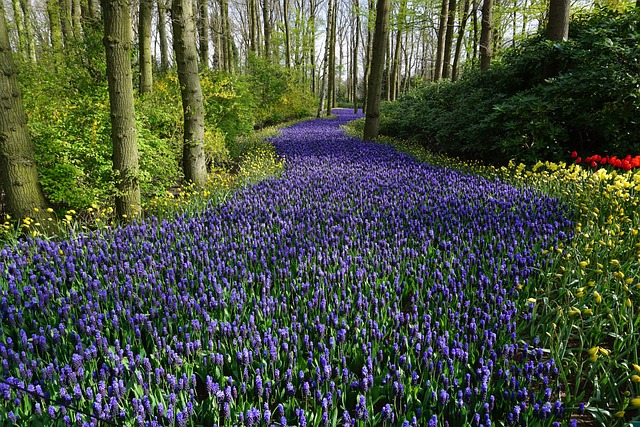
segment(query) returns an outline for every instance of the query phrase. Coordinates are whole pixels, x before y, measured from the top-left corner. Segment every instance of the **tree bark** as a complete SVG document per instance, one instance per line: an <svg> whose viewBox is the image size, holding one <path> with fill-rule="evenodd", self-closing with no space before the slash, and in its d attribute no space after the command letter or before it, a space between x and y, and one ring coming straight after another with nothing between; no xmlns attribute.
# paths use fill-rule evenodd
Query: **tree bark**
<svg viewBox="0 0 640 427"><path fill-rule="evenodd" d="M465 1L462 13L462 20L460 26L458 30L458 34L454 56L453 65L452 69L451 76L452 81L456 81L458 77L459 60L461 52L462 44L464 40L464 35L469 16L470 0L465 0Z"/></svg>
<svg viewBox="0 0 640 427"><path fill-rule="evenodd" d="M49 20L50 36L50 40L54 62L58 63L61 62L62 50L63 50L62 43L62 36L60 22L60 8L57 0L47 0L47 12Z"/></svg>
<svg viewBox="0 0 640 427"><path fill-rule="evenodd" d="M262 4L263 20L264 44L264 57L268 59L270 58L271 50L271 21L270 17L271 9L269 0L263 0Z"/></svg>
<svg viewBox="0 0 640 427"><path fill-rule="evenodd" d="M390 73L390 82L388 90L389 94L389 99L392 101L397 98L397 82L399 74L400 56L402 41L402 37L404 29L406 14L406 6L407 0L401 0L401 1L397 17L397 27L395 45L394 53Z"/></svg>
<svg viewBox="0 0 640 427"><path fill-rule="evenodd" d="M310 13L309 30L311 33L311 45L309 51L309 56L311 68L311 74L312 78L311 83L311 89L312 93L316 93L317 87L317 80L315 50L315 44L316 22L316 6L317 8L316 0L310 0Z"/></svg>
<svg viewBox="0 0 640 427"><path fill-rule="evenodd" d="M33 32L32 19L32 9L31 5L30 0L20 0L21 8L24 20L24 24L25 34L27 45L27 50L28 56L33 63L37 63L37 58L35 44L35 40Z"/></svg>
<svg viewBox="0 0 640 427"><path fill-rule="evenodd" d="M72 44L73 36L74 38L72 23L72 5L71 0L60 0L60 19L65 48L67 48Z"/></svg>
<svg viewBox="0 0 640 427"><path fill-rule="evenodd" d="M434 70L433 75L433 81L438 81L442 76L442 72L444 56L444 51L449 11L448 12L449 4L449 0L442 0L442 3L438 31L438 35L436 57Z"/></svg>
<svg viewBox="0 0 640 427"><path fill-rule="evenodd" d="M160 52L160 66L161 70L166 72L171 66L169 58L169 49L166 24L167 26L167 0L157 0L158 18L157 27L158 25L158 33Z"/></svg>
<svg viewBox="0 0 640 427"><path fill-rule="evenodd" d="M13 18L14 23L16 32L18 37L18 51L23 54L26 54L27 50L27 42L23 22L22 12L20 7L19 0L12 0Z"/></svg>
<svg viewBox="0 0 640 427"><path fill-rule="evenodd" d="M493 29L492 18L493 0L484 0L482 8L482 19L480 41L479 45L480 55L480 70L487 70L490 66L492 55L492 47Z"/></svg>
<svg viewBox="0 0 640 427"><path fill-rule="evenodd" d="M82 38L82 13L81 0L72 0L72 21L74 37L79 40Z"/></svg>
<svg viewBox="0 0 640 427"><path fill-rule="evenodd" d="M201 187L206 183L207 175L204 148L204 101L198 71L195 24L190 0L173 0L172 8L173 42L178 70L178 74L181 90L184 118L183 170L186 181L192 182Z"/></svg>
<svg viewBox="0 0 640 427"><path fill-rule="evenodd" d="M365 59L365 65L363 87L364 94L363 95L363 112L367 112L368 95L368 91L370 74L371 64L371 60L373 52L373 35L374 28L370 25L372 16L375 16L375 4L374 0L369 0L368 8L367 37L367 41Z"/></svg>
<svg viewBox="0 0 640 427"><path fill-rule="evenodd" d="M550 0L549 5L549 13L548 22L546 30L547 39L554 41L562 41L567 40L568 36L570 12L570 0Z"/></svg>
<svg viewBox="0 0 640 427"><path fill-rule="evenodd" d="M233 73L234 69L234 62L235 64L233 49L230 27L230 23L228 9L228 0L220 0L221 16L223 35L222 34L223 49L225 61L225 70L230 73Z"/></svg>
<svg viewBox="0 0 640 427"><path fill-rule="evenodd" d="M208 0L198 0L198 17L197 24L199 47L200 66L204 68L209 68L209 40L208 35L209 27L208 16L209 18L208 9Z"/></svg>
<svg viewBox="0 0 640 427"><path fill-rule="evenodd" d="M327 45L329 52L329 70L328 79L327 102L326 114L328 116L332 114L332 109L334 105L336 86L335 88L336 76L336 29L338 6L336 0L334 0L331 21L330 34L327 39L331 41Z"/></svg>
<svg viewBox="0 0 640 427"><path fill-rule="evenodd" d="M371 72L368 84L369 86L367 108L364 132L364 140L373 140L378 136L380 120L380 104L383 69L385 61L386 44L388 36L389 26L389 17L391 0L378 0L376 10L376 19L375 30L373 40L373 54L371 64Z"/></svg>
<svg viewBox="0 0 640 427"><path fill-rule="evenodd" d="M283 16L285 35L285 63L287 68L291 68L291 39L289 19L289 0L283 0Z"/></svg>
<svg viewBox="0 0 640 427"><path fill-rule="evenodd" d="M455 23L455 19L457 4L456 0L449 0L448 14L447 23L447 27L445 37L442 71L442 78L451 78L451 54L453 42L453 35Z"/></svg>
<svg viewBox="0 0 640 427"><path fill-rule="evenodd" d="M353 6L355 17L355 37L352 62L353 61L352 67L353 69L352 81L353 87L353 94L354 114L358 112L358 51L360 42L359 39L361 29L360 22L360 17L359 4L358 0L353 0Z"/></svg>
<svg viewBox="0 0 640 427"><path fill-rule="evenodd" d="M152 68L151 33L153 0L140 0L139 15L139 33L138 37L139 45L139 92L141 96L152 92L153 79Z"/></svg>
<svg viewBox="0 0 640 427"><path fill-rule="evenodd" d="M323 66L323 71L320 88L320 96L317 115L319 119L322 115L325 98L325 89L327 85L328 74L330 67L330 55L331 51L330 46L331 40L331 33L335 0L329 0L327 11L327 22L325 42L325 46L324 59L322 64Z"/></svg>
<svg viewBox="0 0 640 427"><path fill-rule="evenodd" d="M38 182L38 177L35 160L34 147L27 126L27 117L24 110L21 93L17 78L17 68L13 60L6 21L3 2L0 2L0 71L0 109L2 113L0 117L0 184L4 190L5 195L6 211L17 219L36 216L34 208L41 209L46 208L46 201Z"/></svg>
<svg viewBox="0 0 640 427"><path fill-rule="evenodd" d="M113 168L116 173L116 212L118 217L127 221L136 216L140 209L140 193L138 173L139 169L139 164L131 66L131 57L130 53L132 42L130 8L128 0L102 0L102 6L104 25L104 43L106 50L107 75L109 91L111 120L111 136L113 147Z"/></svg>

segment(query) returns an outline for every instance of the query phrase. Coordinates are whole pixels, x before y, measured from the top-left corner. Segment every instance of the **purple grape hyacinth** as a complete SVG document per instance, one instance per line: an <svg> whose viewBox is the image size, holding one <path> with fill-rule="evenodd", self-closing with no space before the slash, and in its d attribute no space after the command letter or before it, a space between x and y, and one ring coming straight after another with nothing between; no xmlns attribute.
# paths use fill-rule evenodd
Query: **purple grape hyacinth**
<svg viewBox="0 0 640 427"><path fill-rule="evenodd" d="M151 218L120 228L75 235L65 241L24 240L0 251L0 419L49 421L79 414L89 423L168 425L258 425L273 419L285 424L375 422L402 425L480 425L502 417L510 424L562 421L562 404L552 384L559 373L554 361L542 359L534 343L523 345L515 330L525 319L517 308L517 285L525 285L544 261L542 250L567 239L571 224L563 204L534 191L418 162L388 146L345 136L339 125L361 116L336 109L337 118L307 121L291 126L271 141L287 163L283 175L240 190L227 202L192 217L181 215L170 221Z"/></svg>

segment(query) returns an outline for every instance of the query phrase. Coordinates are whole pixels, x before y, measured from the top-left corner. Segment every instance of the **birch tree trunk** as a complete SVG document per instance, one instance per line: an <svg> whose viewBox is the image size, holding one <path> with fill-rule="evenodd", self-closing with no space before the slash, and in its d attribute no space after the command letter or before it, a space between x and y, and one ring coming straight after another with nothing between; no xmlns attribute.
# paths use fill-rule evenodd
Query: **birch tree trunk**
<svg viewBox="0 0 640 427"><path fill-rule="evenodd" d="M206 183L207 175L204 148L204 108L203 97L198 70L198 54L196 46L196 35L194 18L190 0L173 0L172 9L173 42L178 71L178 76L180 84L184 117L183 168L185 180L201 187Z"/></svg>
<svg viewBox="0 0 640 427"><path fill-rule="evenodd" d="M132 42L130 8L128 0L102 0L102 6L104 25L104 43L106 50L107 75L110 101L111 125L111 136L113 147L113 168L116 173L116 212L119 218L123 218L127 221L133 218L140 210L140 193L138 173L139 166L131 65L131 48Z"/></svg>
<svg viewBox="0 0 640 427"><path fill-rule="evenodd" d="M383 71L389 27L389 17L391 0L378 0L376 10L376 19L375 30L373 40L373 54L371 64L371 71L369 80L368 99L363 140L373 140L378 136L380 120L380 107Z"/></svg>

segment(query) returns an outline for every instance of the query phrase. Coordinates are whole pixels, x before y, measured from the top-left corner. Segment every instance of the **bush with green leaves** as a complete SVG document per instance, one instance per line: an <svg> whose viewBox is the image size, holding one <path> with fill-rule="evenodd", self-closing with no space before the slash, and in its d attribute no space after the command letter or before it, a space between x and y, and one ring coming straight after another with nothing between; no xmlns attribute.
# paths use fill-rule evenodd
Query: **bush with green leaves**
<svg viewBox="0 0 640 427"><path fill-rule="evenodd" d="M256 126L261 127L278 124L285 121L298 119L310 116L316 104L314 95L300 85L298 77L293 70L289 70L264 58L250 54L248 65L246 80L251 88L254 103L253 107Z"/></svg>
<svg viewBox="0 0 640 427"><path fill-rule="evenodd" d="M640 151L640 79L640 8L626 12L600 11L588 16L575 17L571 23L569 40L561 43L548 41L541 35L527 39L517 48L509 50L487 72L472 71L457 83L445 82L416 88L396 103L384 105L382 133L421 141L433 149L468 158L478 158L495 163L504 163L510 159L532 162L537 160L566 158L571 151L622 154Z"/></svg>

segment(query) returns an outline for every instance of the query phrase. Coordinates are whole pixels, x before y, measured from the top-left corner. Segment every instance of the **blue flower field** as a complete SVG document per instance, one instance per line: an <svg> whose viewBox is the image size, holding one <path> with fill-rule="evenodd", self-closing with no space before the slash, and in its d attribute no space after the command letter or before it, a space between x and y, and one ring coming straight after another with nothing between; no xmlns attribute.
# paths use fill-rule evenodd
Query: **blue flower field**
<svg viewBox="0 0 640 427"><path fill-rule="evenodd" d="M227 202L193 217L181 216L172 221L147 220L121 228L77 235L66 241L26 240L0 251L0 422L14 425L147 426L473 426L566 425L573 422L565 416L556 363L533 342L525 342L519 334L528 326L534 306L518 293L547 260L542 250L569 240L572 227L569 212L562 203L539 192L418 162L389 146L347 137L339 126L359 116L338 109L336 118L303 122L286 129L273 142L287 165L282 176L242 189Z"/></svg>

